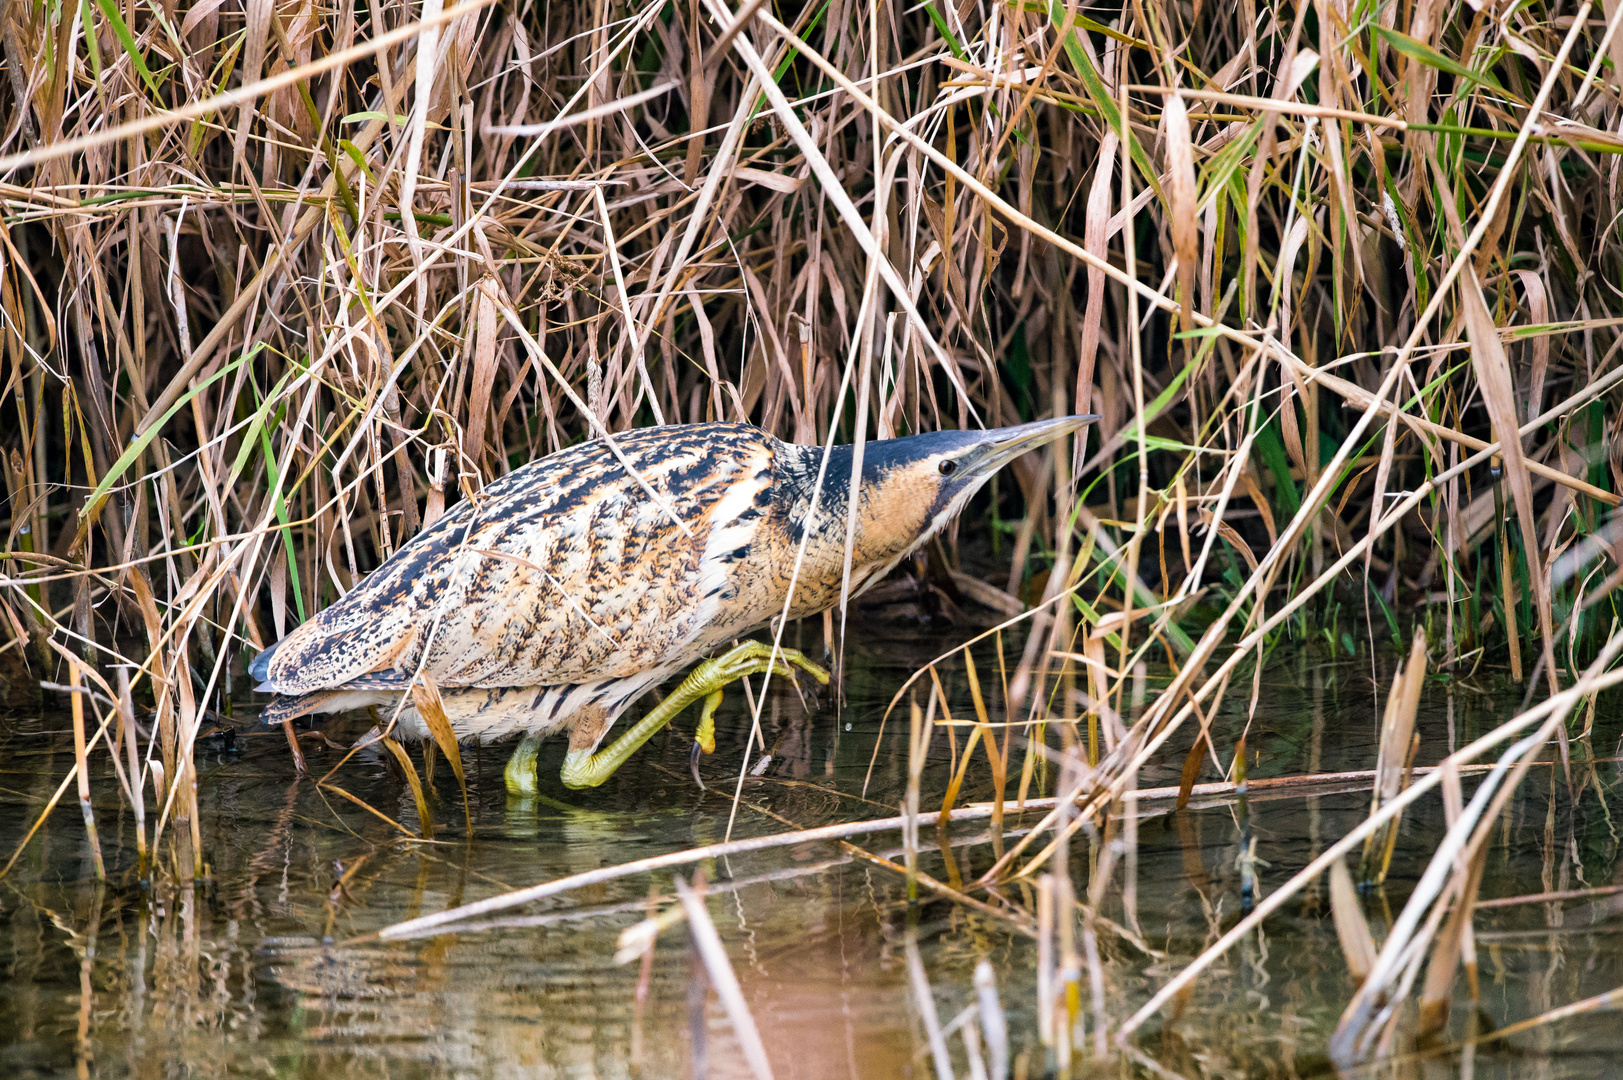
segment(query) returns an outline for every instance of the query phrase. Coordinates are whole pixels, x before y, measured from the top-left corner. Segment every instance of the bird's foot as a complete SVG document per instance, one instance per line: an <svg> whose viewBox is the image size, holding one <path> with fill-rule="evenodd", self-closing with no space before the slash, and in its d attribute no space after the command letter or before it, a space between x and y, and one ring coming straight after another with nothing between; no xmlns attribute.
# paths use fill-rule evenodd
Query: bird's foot
<svg viewBox="0 0 1623 1080"><path fill-rule="evenodd" d="M772 646L764 642L750 640L742 643L720 656L700 663L684 682L678 692L695 682L695 692L689 701L719 692L728 684L746 676L765 672L773 652ZM779 648L776 654L777 662L771 666L774 674L793 680L795 668L805 671L821 684L827 685L831 679L828 670L813 662L797 649Z"/></svg>
<svg viewBox="0 0 1623 1080"><path fill-rule="evenodd" d="M532 798L539 793L537 758L541 740L539 736L526 735L520 742L505 766L503 775L506 788L510 795L521 798Z"/></svg>
<svg viewBox="0 0 1623 1080"><path fill-rule="evenodd" d="M824 685L830 680L829 672L794 649L779 649L774 663L772 646L758 641L746 641L720 656L698 664L673 693L610 746L594 754L572 748L566 757L561 774L562 783L571 788L598 786L651 737L693 703L703 698L705 702L695 740L705 753L714 751L714 712L720 704L724 687L737 679L771 670L775 674L793 681L797 667Z"/></svg>

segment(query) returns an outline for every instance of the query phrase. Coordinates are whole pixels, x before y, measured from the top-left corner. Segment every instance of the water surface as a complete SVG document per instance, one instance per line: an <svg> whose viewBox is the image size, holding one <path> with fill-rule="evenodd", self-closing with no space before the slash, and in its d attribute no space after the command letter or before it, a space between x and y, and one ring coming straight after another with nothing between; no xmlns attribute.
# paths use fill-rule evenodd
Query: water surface
<svg viewBox="0 0 1623 1080"><path fill-rule="evenodd" d="M619 932L673 900L671 872L625 878L521 907L487 928L388 944L369 937L390 924L538 882L724 839L749 720L744 696L731 693L719 719L718 754L706 762L707 793L689 779L687 739L658 737L600 790L569 793L556 782L561 743L542 752L543 799L512 803L501 785L504 748L466 751L475 830L465 837L456 787L443 762L435 779L436 841L411 841L391 824L295 775L283 737L247 729L233 745L200 748L199 789L207 877L191 888L137 876L130 815L101 754L92 783L111 879L98 887L71 792L0 886L0 1075L19 1077L677 1077L694 1075L696 1048L713 1076L749 1076L728 1016L715 997L690 1001L694 958L681 925L661 934L640 1005L640 964L613 962ZM1019 1075L1050 1075L1055 1060L1036 1038L1036 943L1010 921L932 898L910 910L902 878L827 843L810 843L704 863L708 904L778 1077L927 1077L935 1072L905 956L916 945L943 1024L975 1001L972 973L982 958L994 965ZM1181 817L1155 801L1140 805L1134 908L1124 906L1120 873L1100 913L1123 931L1100 934L1107 1013L1118 1022L1240 916L1242 829L1255 837L1259 887L1265 895L1368 814L1366 790L1252 799L1244 821L1231 798L1204 799ZM1352 991L1322 888L1294 899L1200 981L1175 1018L1163 1013L1135 1044L1142 1058L1103 1066L1110 1075L1293 1076L1326 1075L1325 1043ZM734 838L893 814L906 789L906 712L879 726L892 693L915 668L967 634L873 623L854 649L845 707L817 701L808 712L791 691L770 694L763 713L770 765L745 781ZM1501 1025L1623 985L1622 921L1606 901L1572 900L1486 909L1477 914L1482 1024ZM1247 740L1252 777L1371 768L1382 699L1368 665L1327 663L1304 655L1267 668ZM1538 768L1511 804L1489 858L1484 898L1609 885L1618 871L1617 763L1581 767L1576 804ZM1445 1046L1396 1070L1424 1076L1592 1076L1612 1069L1623 1044L1615 1018L1599 1012L1470 1049ZM73 761L66 717L51 714L0 723L0 857L9 856ZM1484 677L1430 683L1419 720L1423 764L1514 714L1521 696ZM1434 798L1406 817L1392 875L1365 905L1379 939L1443 829ZM985 823L970 823L942 838L923 828L921 869L942 880L973 881L995 858ZM377 754L350 760L335 782L409 830L419 827L410 791ZM939 735L923 779L924 805L939 807L954 752ZM1248 722L1248 702L1235 693L1214 720L1225 757ZM1078 836L1069 871L1083 891L1101 839ZM1176 784L1184 748L1172 746L1140 786ZM961 666L948 668L952 714L972 715ZM899 832L860 838L865 850L901 862ZM985 761L974 762L961 802L990 796ZM1619 731L1600 725L1591 756L1615 759ZM971 1075L962 1041L950 1037L954 1073ZM311 769L323 774L339 753L310 748ZM1458 1038L1471 1005L1460 991L1450 1032ZM1033 906L1030 884L1014 884L1004 895ZM997 658L978 653L988 687ZM1008 818L1014 835L1041 815ZM1093 1074L1080 1051L1074 1075Z"/></svg>

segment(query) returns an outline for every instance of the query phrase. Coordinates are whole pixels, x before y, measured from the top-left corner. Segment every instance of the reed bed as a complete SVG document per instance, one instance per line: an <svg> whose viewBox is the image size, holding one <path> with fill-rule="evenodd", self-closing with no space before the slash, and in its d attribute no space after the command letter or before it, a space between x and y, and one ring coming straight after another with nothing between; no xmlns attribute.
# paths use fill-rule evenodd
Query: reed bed
<svg viewBox="0 0 1623 1080"><path fill-rule="evenodd" d="M518 465L595 434L649 424L741 419L805 444L1099 412L1085 443L1019 462L912 571L934 601L1000 610L997 676L951 653L896 693L915 759L954 731L939 672L964 667L977 715L940 820L949 821L965 769L989 776L998 860L978 882L939 882L920 871L918 768L903 813L906 878L1051 934L1042 1029L1060 1068L1113 1054L1191 978L1364 839L1360 878L1380 877L1404 806L1439 788L1453 826L1405 911L1378 947L1334 869L1337 926L1364 978L1333 1045L1341 1065L1389 1048L1400 1020L1441 1031L1457 969L1471 967L1470 913L1484 833L1538 754L1570 766L1569 716L1615 680L1623 439L1619 433L1623 8L1614 4L1078 3L623 3L115 4L0 9L8 95L0 109L0 311L5 353L0 680L24 709L71 701L80 803L94 839L86 770L115 770L147 863L185 878L204 870L192 746L213 723L247 711L244 660L344 592L438 513ZM1208 720L1283 645L1347 656L1411 653L1388 714L1368 824L1334 844L1292 886L1273 890L1135 1016L1112 1015L1097 957L1105 906L1130 898L1138 770L1189 745L1183 800L1208 761L1230 768L1236 747L1213 745ZM1415 773L1408 733L1423 672L1488 668L1527 686L1530 709L1429 772ZM1003 806L1060 795L1004 847ZM986 1026L959 1053L1006 1064L1006 1038ZM1081 833L1107 853L1076 881L1067 843ZM987 887L1041 879L1031 911ZM1503 754L1466 797L1460 777L1489 750ZM1145 665L1171 673L1146 692ZM952 1069L938 1030L931 1060Z"/></svg>

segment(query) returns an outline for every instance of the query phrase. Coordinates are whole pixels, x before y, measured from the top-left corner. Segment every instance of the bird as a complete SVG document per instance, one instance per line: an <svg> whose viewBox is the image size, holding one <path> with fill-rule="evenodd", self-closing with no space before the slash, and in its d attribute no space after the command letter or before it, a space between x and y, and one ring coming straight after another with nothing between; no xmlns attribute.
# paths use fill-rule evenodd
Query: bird
<svg viewBox="0 0 1623 1080"><path fill-rule="evenodd" d="M390 705L397 734L417 741L434 737L411 690L432 684L456 738L484 743L523 736L503 775L511 793L536 793L536 747L546 734L566 731L570 739L560 778L571 789L599 786L648 739L694 702L703 702L695 749L713 750L713 716L726 684L765 671L793 679L797 670L826 685L829 672L796 650L748 639L712 657L723 646L778 620L816 615L872 586L944 527L1004 464L1099 419L1087 414L987 430L945 430L826 448L785 442L748 423L711 422L638 428L579 443L515 469L455 505L396 551L338 600L258 654L248 666L260 692L276 695L260 714L266 725L314 714ZM644 693L698 663L677 688L608 746L597 749L616 722Z"/></svg>

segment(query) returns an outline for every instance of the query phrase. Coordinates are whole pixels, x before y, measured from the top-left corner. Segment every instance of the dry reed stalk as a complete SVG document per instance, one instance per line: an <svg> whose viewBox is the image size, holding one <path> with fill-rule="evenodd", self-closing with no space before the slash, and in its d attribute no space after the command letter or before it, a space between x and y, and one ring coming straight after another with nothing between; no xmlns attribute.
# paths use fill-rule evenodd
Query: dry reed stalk
<svg viewBox="0 0 1623 1080"><path fill-rule="evenodd" d="M700 895L679 874L672 881L682 905L694 943L708 973L711 985L721 1000L731 1022L747 1063L756 1077L771 1080L773 1073L762 1041L718 933Z"/></svg>
<svg viewBox="0 0 1623 1080"><path fill-rule="evenodd" d="M1400 792L1411 776L1420 738L1413 730L1426 671L1427 650L1424 635L1416 634L1406 664L1400 664L1394 675L1381 726L1376 768L1377 778L1371 802L1371 815ZM1399 814L1366 840L1361 859L1359 881L1364 886L1378 886L1383 883L1390 866L1401 818Z"/></svg>
<svg viewBox="0 0 1623 1080"><path fill-rule="evenodd" d="M915 935L910 933L903 945L913 1000L925 1029L927 1041L938 1080L955 1080L955 1075L930 984L919 951Z"/></svg>
<svg viewBox="0 0 1623 1080"><path fill-rule="evenodd" d="M458 740L445 713L438 689L430 673L425 669L418 674L419 682L412 687L412 698L418 713L433 737L433 742L446 757L460 789L465 813L465 826L468 836L473 834L472 809ZM425 773L431 763L428 744L425 744ZM415 774L407 760L401 763L413 779Z"/></svg>
<svg viewBox="0 0 1623 1080"><path fill-rule="evenodd" d="M1546 1011L1537 1016L1503 1026L1476 1038L1473 1042L1478 1044L1515 1037L1529 1031L1569 1018L1603 1010L1613 1010L1623 999L1623 986L1570 1004Z"/></svg>
<svg viewBox="0 0 1623 1080"><path fill-rule="evenodd" d="M126 758L126 797L131 806L136 835L138 873L144 876L147 871L149 857L147 843L144 790L141 784L134 710L130 689L129 671L125 666L116 668L117 688L117 708L123 731L123 741Z"/></svg>
<svg viewBox="0 0 1623 1080"><path fill-rule="evenodd" d="M1036 879L1037 936L1038 950L1036 969L1036 994L1039 1037L1044 1046L1054 1047L1062 1033L1056 1029L1058 1003L1056 991L1058 979L1055 953L1056 919L1056 889L1054 875L1044 874Z"/></svg>
<svg viewBox="0 0 1623 1080"><path fill-rule="evenodd" d="M1616 634L1571 690L1554 697L1538 728L1505 750L1473 795L1469 804L1452 817L1450 826L1391 930L1369 978L1346 1009L1331 1041L1331 1053L1342 1064L1364 1058L1376 1044L1388 1042L1396 1027L1398 1008L1404 1001L1424 959L1430 965L1422 998L1421 1029L1437 1031L1446 1021L1449 992L1459 961L1470 957L1468 921L1481 875L1480 855L1500 813L1525 776L1535 756L1542 753L1575 704L1591 696L1614 674L1607 670L1623 651L1623 635ZM1437 938L1440 926L1453 901L1454 917L1438 948L1428 958L1427 949ZM1437 772L1446 792L1458 782L1452 768ZM1523 728L1531 710L1498 730ZM1468 973L1474 985L1474 971L1468 963Z"/></svg>
<svg viewBox="0 0 1623 1080"><path fill-rule="evenodd" d="M1376 951L1370 929L1364 915L1352 877L1343 861L1337 860L1329 864L1329 892L1334 923L1339 941L1349 974L1355 982L1362 982L1374 966Z"/></svg>
<svg viewBox="0 0 1623 1080"><path fill-rule="evenodd" d="M1001 750L988 716L972 655L965 649L964 654L965 669L976 719L964 748L963 757L954 771L943 798L942 809L938 818L938 829L946 826L972 759L976 744L984 739L985 754L992 777L994 792L993 833L999 833L1002 822L1002 803L1006 780L1007 734ZM943 709L948 718L941 723L952 737L957 723L947 713L944 695ZM935 670L933 664L931 670L933 679ZM939 693L939 680L935 685Z"/></svg>
<svg viewBox="0 0 1623 1080"><path fill-rule="evenodd" d="M396 761L409 786L416 806L420 828L420 834L423 839L433 839L434 827L430 808L425 795L424 784L420 781L414 765L403 747L391 737L379 734L378 740Z"/></svg>
<svg viewBox="0 0 1623 1080"><path fill-rule="evenodd" d="M1269 894L1259 905L1166 984L1118 1030L1117 1040L1120 1044L1236 942L1243 938L1286 900L1313 881L1335 861L1418 798L1440 784L1445 772L1440 768L1419 778L1348 834L1329 846L1292 878ZM1546 743L1554 728L1582 699L1623 682L1623 670L1607 669L1623 647L1623 635L1614 635L1604 652L1574 686L1526 710L1447 757L1444 762L1458 767L1538 724L1535 734L1521 738L1489 772L1505 773L1507 764L1514 761L1519 771L1531 762L1525 756ZM1423 876L1424 892L1418 886L1402 917L1410 929L1418 922L1419 913L1437 894L1437 884L1450 868L1454 856L1465 849L1465 833L1484 818L1479 807L1451 830ZM1407 944L1411 930L1406 928L1402 939L1395 936L1400 927L1395 926L1377 961L1392 966L1388 953L1396 942ZM1348 1009L1371 1000L1369 988L1376 975L1383 975L1378 966ZM1498 784L1502 798L1515 786ZM1479 796L1493 791L1486 785L1478 789Z"/></svg>
<svg viewBox="0 0 1623 1080"><path fill-rule="evenodd" d="M909 701L908 776L902 808L902 830L905 858L907 897L911 904L918 900L918 817L921 779L933 731L937 696L936 686L932 684L928 717L920 708L915 698Z"/></svg>
<svg viewBox="0 0 1623 1080"><path fill-rule="evenodd" d="M69 689L73 731L75 762L80 808L97 881L106 880L106 872L90 796L89 763L85 731L84 702L79 663L75 660L69 660Z"/></svg>
<svg viewBox="0 0 1623 1080"><path fill-rule="evenodd" d="M1456 890L1456 899L1438 936L1435 949L1429 960L1419 1002L1417 1030L1424 1037L1442 1031L1448 1020L1456 969L1463 968L1473 1003L1480 1002L1472 919L1487 849L1479 847L1473 859L1456 859L1456 873L1463 871L1463 878ZM1462 795L1456 771L1449 767L1443 778L1443 794L1447 824L1452 828L1463 814Z"/></svg>
<svg viewBox="0 0 1623 1080"><path fill-rule="evenodd" d="M1623 885L1611 885L1582 889L1557 890L1533 894L1485 899L1478 899L1473 905L1478 909L1488 909L1538 903L1552 903L1573 899L1597 898L1623 892Z"/></svg>

